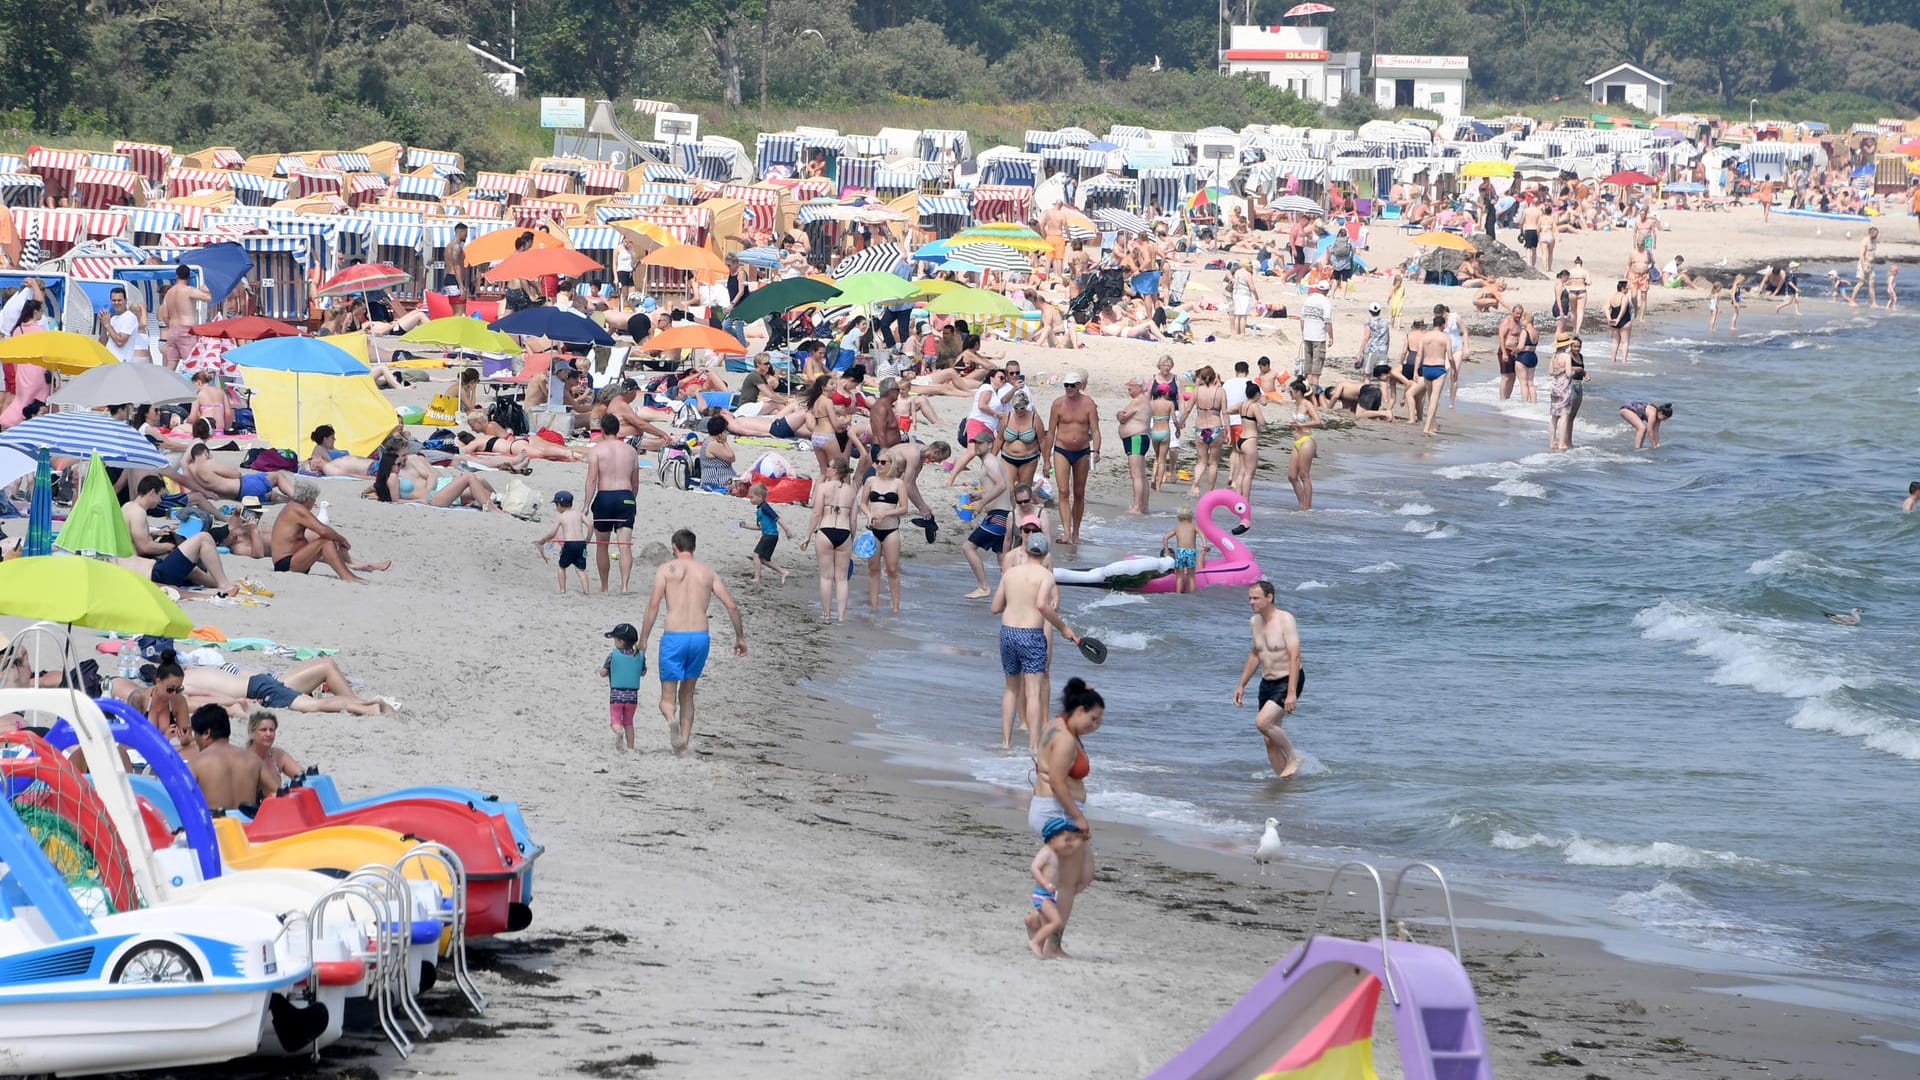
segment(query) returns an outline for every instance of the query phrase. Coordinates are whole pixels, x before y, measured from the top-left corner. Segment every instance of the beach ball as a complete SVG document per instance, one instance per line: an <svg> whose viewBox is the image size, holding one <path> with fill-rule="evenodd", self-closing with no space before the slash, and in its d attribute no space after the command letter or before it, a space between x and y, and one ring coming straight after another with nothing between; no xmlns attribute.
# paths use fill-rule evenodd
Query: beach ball
<svg viewBox="0 0 1920 1080"><path fill-rule="evenodd" d="M877 539L871 532L865 532L854 541L854 555L859 558L866 559L871 558L877 554L879 547Z"/></svg>

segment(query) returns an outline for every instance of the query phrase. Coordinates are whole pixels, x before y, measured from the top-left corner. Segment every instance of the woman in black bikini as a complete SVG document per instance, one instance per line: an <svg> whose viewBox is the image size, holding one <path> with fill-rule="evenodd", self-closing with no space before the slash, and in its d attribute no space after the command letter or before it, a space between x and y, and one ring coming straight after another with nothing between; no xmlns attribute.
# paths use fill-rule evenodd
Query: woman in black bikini
<svg viewBox="0 0 1920 1080"><path fill-rule="evenodd" d="M868 559L869 601L871 607L878 609L880 576L883 568L888 582L894 614L899 613L901 604L900 539L897 534L906 505L906 488L897 458L886 456L881 459L876 473L867 479L855 502L856 510L867 519L867 525L877 542L877 552Z"/></svg>
<svg viewBox="0 0 1920 1080"><path fill-rule="evenodd" d="M820 578L820 597L824 621L833 621L836 595L838 621L845 621L856 491L848 481L852 473L845 458L836 457L829 462L812 492L814 507L803 549L817 537L820 541L816 549Z"/></svg>
<svg viewBox="0 0 1920 1080"><path fill-rule="evenodd" d="M1025 390L1015 391L1010 400L1011 409L1000 426L997 451L1010 468L1013 483L1032 482L1040 463L1046 455L1046 431L1036 412L1031 407L1030 397Z"/></svg>

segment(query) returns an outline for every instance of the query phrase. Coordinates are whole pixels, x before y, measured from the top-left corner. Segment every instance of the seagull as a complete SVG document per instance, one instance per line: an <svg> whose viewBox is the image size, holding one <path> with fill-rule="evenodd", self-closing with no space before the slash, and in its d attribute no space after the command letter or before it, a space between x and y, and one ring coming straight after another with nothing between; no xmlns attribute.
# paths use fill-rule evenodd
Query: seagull
<svg viewBox="0 0 1920 1080"><path fill-rule="evenodd" d="M1265 830L1254 855L1256 862L1260 864L1260 872L1262 876L1266 875L1269 862L1279 859L1283 853L1277 830L1279 823L1277 819L1269 817L1265 823Z"/></svg>
<svg viewBox="0 0 1920 1080"><path fill-rule="evenodd" d="M1858 626L1861 621L1862 608L1856 607L1845 613L1824 612L1825 616L1828 620L1837 624L1848 626Z"/></svg>

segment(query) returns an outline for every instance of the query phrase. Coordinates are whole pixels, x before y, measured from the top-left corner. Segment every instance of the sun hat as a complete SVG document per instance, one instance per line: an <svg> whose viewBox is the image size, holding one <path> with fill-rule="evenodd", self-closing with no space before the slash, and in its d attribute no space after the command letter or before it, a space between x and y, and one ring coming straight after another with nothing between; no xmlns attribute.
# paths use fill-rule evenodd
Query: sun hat
<svg viewBox="0 0 1920 1080"><path fill-rule="evenodd" d="M239 504L242 510L261 511L264 506L258 496L252 495L246 495L239 500Z"/></svg>
<svg viewBox="0 0 1920 1080"><path fill-rule="evenodd" d="M622 622L602 636L620 641L638 642L638 634L632 624Z"/></svg>
<svg viewBox="0 0 1920 1080"><path fill-rule="evenodd" d="M1079 827L1069 819L1057 816L1048 818L1042 826L1042 834L1043 842L1048 841L1063 832L1080 832Z"/></svg>

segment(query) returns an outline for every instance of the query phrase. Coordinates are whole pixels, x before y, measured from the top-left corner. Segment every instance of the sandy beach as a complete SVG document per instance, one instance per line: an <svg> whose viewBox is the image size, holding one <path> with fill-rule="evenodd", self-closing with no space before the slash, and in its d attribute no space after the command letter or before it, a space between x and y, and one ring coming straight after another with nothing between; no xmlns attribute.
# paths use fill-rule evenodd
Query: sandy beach
<svg viewBox="0 0 1920 1080"><path fill-rule="evenodd" d="M1246 854L1183 847L1096 817L1097 884L1080 900L1067 962L1039 963L1026 952L1019 923L1031 850L1024 797L892 763L883 748L861 744L874 719L814 686L891 645L888 617L869 610L857 575L849 623L819 626L812 554L783 541L778 557L797 577L788 586L754 585L742 578L754 537L734 526L752 509L735 498L646 486L640 492L635 595L555 595L553 569L531 544L551 522L553 491L581 488L581 466L535 462L546 522L361 500L362 481L323 481L333 523L352 539L357 558L395 560L367 586L267 572L264 563L229 561L276 593L262 606L229 606L190 598L186 608L197 625L339 651L367 692L398 699L397 715L372 718L283 716L280 744L336 777L348 795L422 782L466 784L518 801L546 853L540 862L530 930L477 946L478 979L494 1003L482 1018L458 1011L444 993L428 1001L445 1031L404 1062L368 1035L338 1044L309 1075L404 1077L720 1076L999 1078L1036 1071L1064 1076L1143 1076L1201 1032L1307 931L1331 867L1293 860L1261 878ZM1474 980L1497 1075L1595 1078L1912 1077L1920 1060L1882 1040L1920 1047L1920 1030L1826 1009L1750 978L1698 970L1701 957L1676 949L1668 964L1622 959L1571 918L1489 899L1470 876L1453 878L1464 959ZM659 686L650 672L641 691L637 753L608 747L602 633L621 621L639 623L652 570L674 528L693 528L700 556L726 576L746 618L749 655L716 653L703 682L692 754L674 757L654 706ZM1075 352L991 342L986 353L1024 363L1045 404L1069 366L1088 371L1109 441L1126 376L1147 372L1164 352L1184 371L1269 356L1285 371L1297 350L1297 322L1268 320L1266 334L1193 346L1099 340ZM1807 262L1851 260L1863 225L1776 218L1763 232L1754 210L1667 214L1658 259L1728 277L1750 264L1747 252ZM1365 469L1367 455L1402 451L1427 439L1409 425L1372 422L1328 433L1325 469ZM943 526L938 543L905 545L910 604L962 603L912 586L926 560L958 562L957 489L922 478ZM1558 258L1581 256L1606 293L1624 261L1627 233L1562 238ZM1385 302L1386 279L1362 280L1352 299L1336 299L1336 356L1349 356L1368 302ZM1464 402L1441 419L1441 439L1471 438L1510 421ZM1124 466L1116 452L1097 470L1092 512L1112 514L1126 499ZM956 686L957 708L979 707L982 740L996 727L997 686ZM1371 898L1339 896L1330 928L1366 938ZM1398 230L1377 225L1362 257L1388 265L1412 253ZM1920 258L1911 222L1892 220L1881 245L1893 260ZM1410 287L1407 318L1441 302L1467 307L1467 290ZM1265 439L1261 499L1274 499L1285 439ZM1423 892L1407 922L1418 939L1436 943L1432 892ZM1656 315L1704 304L1705 292L1656 289ZM1464 379L1493 378L1492 340L1477 337ZM1523 280L1513 294L1534 313L1548 309L1547 281ZM1218 271L1197 271L1189 303L1220 299ZM279 1066L222 1066L196 1075L302 1075ZM1383 1011L1377 1063L1383 1076L1399 1076ZM1219 312L1196 312L1195 339L1225 328ZM441 381L394 394L396 404L423 404ZM1297 294L1263 278L1262 296L1297 307ZM938 399L950 431L964 399ZM804 506L782 511L796 531L805 525ZM1126 702L1110 702L1109 723L1125 722ZM1173 492L1156 495L1155 509L1172 509Z"/></svg>

